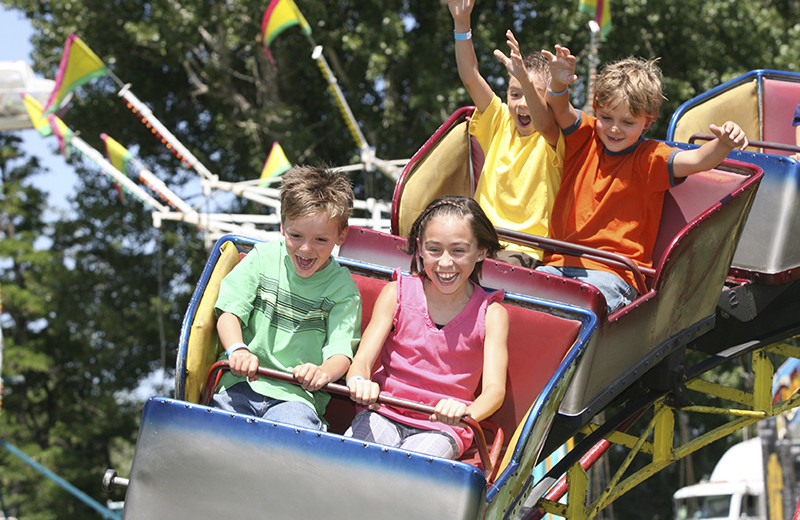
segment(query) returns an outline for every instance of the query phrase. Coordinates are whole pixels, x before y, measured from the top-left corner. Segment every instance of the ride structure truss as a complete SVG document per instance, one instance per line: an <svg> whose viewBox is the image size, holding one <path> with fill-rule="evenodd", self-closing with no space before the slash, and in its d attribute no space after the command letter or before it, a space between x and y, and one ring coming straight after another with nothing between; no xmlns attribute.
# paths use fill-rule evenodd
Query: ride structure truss
<svg viewBox="0 0 800 520"><path fill-rule="evenodd" d="M719 406L689 404L677 407L673 402L673 396L663 395L641 408L641 401L631 403L603 426L591 423L582 428L580 434L586 436L577 445L568 463L580 453L584 455L564 471L565 464L557 465L550 473L560 477L546 494L525 513L525 520L540 518L544 512L574 520L591 520L616 500L661 470L714 442L765 419L778 416L800 406L800 394L796 393L786 400L773 402L774 359L783 358L800 358L800 348L788 342L781 342L768 345L751 347L735 353L723 353L709 357L686 371L686 396L720 401ZM613 445L627 450L627 454L611 478L601 495L591 500L590 495L588 469L601 453ZM740 388L711 379L709 370L746 354L750 359L753 376L751 388ZM727 417L727 421L687 442L680 442L676 430L676 416L680 413L697 416L712 415ZM635 435L621 429L607 430L613 425L633 419L638 420L630 428L639 427L639 433ZM558 502L568 489L566 504ZM638 458L642 464L633 469L634 459ZM652 399L652 395L646 395L642 400ZM690 350L686 355L691 358L694 353Z"/></svg>

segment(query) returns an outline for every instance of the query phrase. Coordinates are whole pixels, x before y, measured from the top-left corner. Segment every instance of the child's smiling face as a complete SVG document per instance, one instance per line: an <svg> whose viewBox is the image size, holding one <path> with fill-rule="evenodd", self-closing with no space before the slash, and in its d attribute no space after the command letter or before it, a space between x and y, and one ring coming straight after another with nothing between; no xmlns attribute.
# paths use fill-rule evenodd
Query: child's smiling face
<svg viewBox="0 0 800 520"><path fill-rule="evenodd" d="M328 265L333 248L343 243L347 234L347 228L340 230L338 222L334 219L330 218L327 213L321 212L294 219L287 219L281 226L281 232L285 238L286 248L295 271L300 277L307 278Z"/></svg>
<svg viewBox="0 0 800 520"><path fill-rule="evenodd" d="M420 238L418 247L423 263L425 274L433 283L437 290L443 294L454 295L462 291L469 290L468 282L477 262L482 261L486 256L486 249L478 248L478 243L466 218L449 215L437 215L428 222Z"/></svg>
<svg viewBox="0 0 800 520"><path fill-rule="evenodd" d="M597 134L607 150L611 152L620 152L634 145L653 122L653 118L643 114L633 116L627 103L620 102L611 107L595 107L597 122Z"/></svg>

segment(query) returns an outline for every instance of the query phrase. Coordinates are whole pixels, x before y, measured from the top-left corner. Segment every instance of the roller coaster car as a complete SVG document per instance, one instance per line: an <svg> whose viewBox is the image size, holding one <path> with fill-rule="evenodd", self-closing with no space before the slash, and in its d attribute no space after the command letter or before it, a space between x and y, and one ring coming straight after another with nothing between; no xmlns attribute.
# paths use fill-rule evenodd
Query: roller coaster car
<svg viewBox="0 0 800 520"><path fill-rule="evenodd" d="M550 447L557 446L635 382L660 391L676 386L676 369L685 345L714 327L715 309L729 271L731 261L763 173L759 166L740 161L726 160L717 169L693 175L666 193L659 232L655 246L653 269L638 268L626 258L549 239L500 230L506 239L547 249L557 249L629 266L639 282L639 298L610 316L606 315L604 298L593 287L584 285L580 291L563 290L575 281L497 262L484 268L484 285L585 306L599 318L598 327L581 359L575 376L560 406L557 424L548 443ZM472 195L483 161L483 153L467 132L468 118L474 109L466 107L454 113L415 155L405 169L395 188L392 213L392 233L405 236L417 213L436 197L447 194Z"/></svg>
<svg viewBox="0 0 800 520"><path fill-rule="evenodd" d="M124 518L254 518L266 514L275 518L375 518L497 518L522 499L525 484L584 347L596 328L596 317L583 308L510 293L503 303L510 315L509 368L506 402L487 422L494 444L478 462L472 453L463 461L439 459L340 436L355 414L355 406L347 397L337 399L332 390L347 392L343 385L329 385L333 397L326 413L330 431L319 432L222 411L198 404L212 389L214 378L207 375L222 352L216 339L214 306L220 281L253 246L254 240L232 236L219 240L198 283L183 323L176 375L176 398L152 397L145 405L125 500ZM336 260L350 269L360 291L363 305L363 327L369 321L376 296L390 277L391 269L340 257ZM509 441L503 432L515 432Z"/></svg>
<svg viewBox="0 0 800 520"><path fill-rule="evenodd" d="M671 118L667 138L688 143L687 147L707 138L708 124L728 120L736 120L751 138L751 146L747 151L731 153L731 157L757 165L764 170L764 177L734 256L728 281L719 301L717 320L720 325L711 333L699 338L692 346L707 353L728 352L764 345L800 332L800 243L796 238L800 233L800 163L787 156L800 152L795 143L795 129L792 125L793 109L800 101L800 74L773 70L754 70L731 80L682 104Z"/></svg>

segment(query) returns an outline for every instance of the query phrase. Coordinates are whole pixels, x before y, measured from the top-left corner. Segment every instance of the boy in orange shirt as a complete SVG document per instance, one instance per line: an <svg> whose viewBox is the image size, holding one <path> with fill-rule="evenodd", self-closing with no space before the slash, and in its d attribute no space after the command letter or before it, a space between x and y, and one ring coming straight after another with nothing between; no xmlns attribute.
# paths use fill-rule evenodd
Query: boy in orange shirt
<svg viewBox="0 0 800 520"><path fill-rule="evenodd" d="M575 80L575 58L566 47L555 45L555 53L541 51L549 60L551 78L546 99L567 142L561 186L555 201L551 222L551 238L621 254L631 259L640 266L651 267L653 250L660 223L664 192L689 175L715 168L733 148L744 149L749 144L744 132L736 123L727 121L721 127L711 124L710 129L717 138L695 149L683 150L641 136L656 119L663 98L661 72L654 60L628 58L605 66L596 81L593 103L596 118L574 108L569 99L568 88ZM539 270L582 280L595 286L604 294L610 314L637 298L632 273L587 259L552 253L545 256L545 264Z"/></svg>

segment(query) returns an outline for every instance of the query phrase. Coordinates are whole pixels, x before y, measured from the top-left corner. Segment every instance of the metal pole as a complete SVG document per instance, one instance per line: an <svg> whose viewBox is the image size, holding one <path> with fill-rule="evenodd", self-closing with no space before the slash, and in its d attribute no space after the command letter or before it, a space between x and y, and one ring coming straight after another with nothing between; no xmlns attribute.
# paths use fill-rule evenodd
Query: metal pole
<svg viewBox="0 0 800 520"><path fill-rule="evenodd" d="M338 84L338 80L333 74L323 54L323 47L317 44L312 51L312 57L317 63L324 77L328 83L328 86L334 96L347 125L357 145L363 154L368 152L370 148Z"/></svg>
<svg viewBox="0 0 800 520"><path fill-rule="evenodd" d="M590 44L588 60L589 67L588 82L588 94L583 108L584 112L593 114L593 107L594 89L599 61L598 50L600 43L600 27L596 20L590 20L588 24L590 32Z"/></svg>
<svg viewBox="0 0 800 520"><path fill-rule="evenodd" d="M0 438L0 445L27 464L47 477L66 490L74 496L101 514L103 518L115 520L121 520L121 517L106 507L99 503L91 497L28 456L14 446L8 443L4 440Z"/></svg>
<svg viewBox="0 0 800 520"><path fill-rule="evenodd" d="M137 98L130 90L130 84L126 84L117 94L129 103L131 108L136 110L172 147L178 153L188 162L189 166L197 171L201 176L207 180L216 180L218 177L210 172L158 119L153 114L148 107Z"/></svg>
<svg viewBox="0 0 800 520"><path fill-rule="evenodd" d="M162 212L167 210L167 207L163 205L146 192L125 175L114 167L103 155L78 137L73 136L69 144L73 146L98 165L117 182L145 203Z"/></svg>

